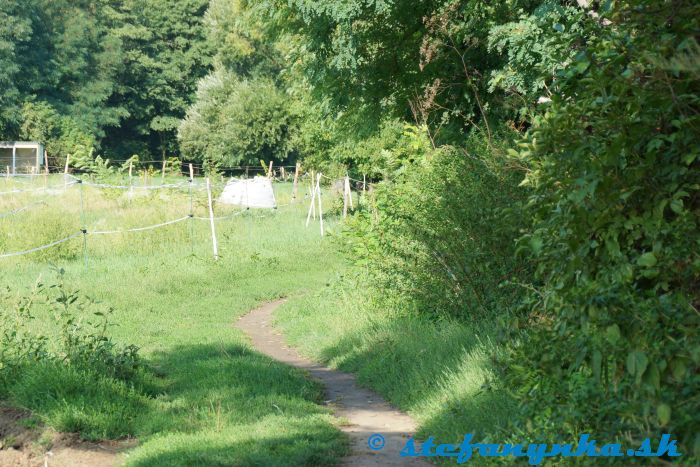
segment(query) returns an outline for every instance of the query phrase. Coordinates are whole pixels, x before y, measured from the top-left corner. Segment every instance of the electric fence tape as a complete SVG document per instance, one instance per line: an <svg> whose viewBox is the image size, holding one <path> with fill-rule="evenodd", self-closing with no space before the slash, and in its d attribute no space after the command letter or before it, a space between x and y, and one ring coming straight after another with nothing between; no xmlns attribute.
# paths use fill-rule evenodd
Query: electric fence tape
<svg viewBox="0 0 700 467"><path fill-rule="evenodd" d="M125 233L138 232L153 230L162 227L178 223L186 220L190 218L189 215L180 218L153 225L142 227L127 229L104 231L87 231L88 235L105 235Z"/></svg>
<svg viewBox="0 0 700 467"><path fill-rule="evenodd" d="M44 201L38 201L33 203L32 203L23 207L1 213L0 214L0 219L1 219L15 215L30 209L32 207L41 204L48 204Z"/></svg>
<svg viewBox="0 0 700 467"><path fill-rule="evenodd" d="M37 247L27 250L16 252L10 253L0 254L0 258L4 258L24 255L36 252L50 248L66 242L72 239L85 234L82 230L69 236L59 240L52 242L48 244Z"/></svg>
<svg viewBox="0 0 700 467"><path fill-rule="evenodd" d="M43 187L31 189L25 189L15 190L0 192L0 195L3 195L19 193L38 192L45 191L53 189L62 189L65 187L79 183L78 181L74 181L64 185L57 185L49 187Z"/></svg>

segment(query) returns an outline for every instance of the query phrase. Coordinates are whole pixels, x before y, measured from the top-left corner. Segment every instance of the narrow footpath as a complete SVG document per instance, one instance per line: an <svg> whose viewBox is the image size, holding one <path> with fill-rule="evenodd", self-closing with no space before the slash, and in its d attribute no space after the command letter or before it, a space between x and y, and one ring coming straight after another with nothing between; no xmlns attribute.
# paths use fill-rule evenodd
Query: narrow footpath
<svg viewBox="0 0 700 467"><path fill-rule="evenodd" d="M409 436L416 431L416 423L412 418L389 405L381 396L358 385L354 375L330 369L300 356L296 350L287 346L282 335L272 327L274 310L285 301L281 300L268 303L240 318L235 326L244 331L251 339L256 350L286 364L305 370L314 378L320 381L326 387L326 402L333 410L335 415L348 421L340 427L351 439L351 454L342 460L341 466L425 466L432 465L419 458L401 458L399 454ZM384 437L384 448L374 451L368 447L368 438L378 433ZM380 440L376 438L373 442L381 444Z"/></svg>

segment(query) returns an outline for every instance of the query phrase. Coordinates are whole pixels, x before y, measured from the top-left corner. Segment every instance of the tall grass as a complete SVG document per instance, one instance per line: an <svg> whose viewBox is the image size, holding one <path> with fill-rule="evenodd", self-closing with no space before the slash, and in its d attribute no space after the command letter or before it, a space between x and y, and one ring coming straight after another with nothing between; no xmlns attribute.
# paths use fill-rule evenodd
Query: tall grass
<svg viewBox="0 0 700 467"><path fill-rule="evenodd" d="M414 416L419 424L419 438L435 437L442 442L459 442L466 433L473 433L481 439L505 426L514 407L513 402L499 382L498 375L494 370L492 360L501 350L496 342L497 326L486 321L476 324L450 319L436 320L397 309L386 309L372 297L373 293L364 280L342 275L332 280L324 290L290 300L278 313L276 322L292 345L300 348L302 352L335 368L356 373L361 384L373 388L399 407Z"/></svg>
<svg viewBox="0 0 700 467"><path fill-rule="evenodd" d="M330 465L345 452L345 442L328 411L317 404L322 398L321 388L298 372L254 352L243 335L232 326L236 318L265 300L316 289L325 283L329 270L337 268L340 262L333 246L321 239L317 227L304 228L306 202L274 210L253 210L216 224L221 258L213 262L209 222L192 220L146 232L87 237L87 267L83 260L82 237L67 243L65 250L53 249L17 258L0 259L0 282L15 294L24 294L40 276L44 280L51 274L49 262L65 268L65 283L96 301L114 307L109 334L117 344L136 344L152 378L140 384L110 379L85 371L38 364L24 371L1 391L6 403L29 408L55 429L81 432L86 438L137 436L141 444L127 457L130 465ZM27 249L81 229L80 187L74 185L64 192L61 185L54 191L0 198L0 213L40 200L47 204L0 220L1 252ZM189 214L188 189L159 191L128 198L124 192L83 187L83 220L88 231L147 226ZM57 331L50 315L38 307L32 329L49 336ZM194 196L195 216L206 216L205 193L197 191ZM276 184L278 203L290 201L291 185ZM225 215L232 210L215 206L216 215ZM11 307L11 295L0 306Z"/></svg>

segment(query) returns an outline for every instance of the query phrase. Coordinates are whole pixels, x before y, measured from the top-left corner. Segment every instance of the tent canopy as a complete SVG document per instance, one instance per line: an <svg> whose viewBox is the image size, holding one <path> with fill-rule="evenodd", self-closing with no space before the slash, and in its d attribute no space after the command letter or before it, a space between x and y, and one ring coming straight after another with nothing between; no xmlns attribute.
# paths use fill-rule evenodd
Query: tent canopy
<svg viewBox="0 0 700 467"><path fill-rule="evenodd" d="M219 202L223 204L237 205L252 208L276 208L276 203L274 193L270 179L258 176L253 179L233 179L228 182L219 198Z"/></svg>

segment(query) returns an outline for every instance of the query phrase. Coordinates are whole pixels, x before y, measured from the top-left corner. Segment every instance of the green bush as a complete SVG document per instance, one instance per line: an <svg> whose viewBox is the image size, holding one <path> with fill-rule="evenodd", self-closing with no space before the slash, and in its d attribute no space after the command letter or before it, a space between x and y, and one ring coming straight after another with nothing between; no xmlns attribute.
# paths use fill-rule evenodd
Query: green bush
<svg viewBox="0 0 700 467"><path fill-rule="evenodd" d="M241 79L233 74L225 71L219 71L202 80L198 92L198 101L190 110L180 126L178 135L184 155L202 161L211 161L228 166L242 164L255 165L259 159L283 161L293 154L291 134L295 132L296 124L290 111L287 97L276 86L271 79Z"/></svg>
<svg viewBox="0 0 700 467"><path fill-rule="evenodd" d="M498 150L490 152L485 141L473 134L468 141L466 151L447 147L427 152L427 156L404 165L394 181L380 184L344 235L350 255L371 274L385 297L390 300L434 316L449 315L468 319L507 311L518 299L521 290L516 287L498 288L508 280L516 282L528 268L515 261L515 239L523 221L517 207L526 192L517 186L522 174L510 166Z"/></svg>
<svg viewBox="0 0 700 467"><path fill-rule="evenodd" d="M148 376L141 365L137 348L133 346L117 347L106 334L110 309L102 309L93 301L66 287L63 281L63 270L58 270L58 281L49 285L39 283L30 295L15 297L7 290L0 304L0 398L6 398L12 404L33 410L55 429L62 431L80 432L83 437L92 439L111 438L133 434L135 429L133 422L144 409L147 400ZM53 327L44 333L34 322L37 313L53 314Z"/></svg>
<svg viewBox="0 0 700 467"><path fill-rule="evenodd" d="M534 225L520 243L538 266L535 287L529 297L527 338L515 347L507 375L521 402L532 434L546 432L561 437L583 432L594 433L599 439L635 442L669 432L678 437L681 453L700 456L700 340L697 333L700 328L700 158L700 116L698 100L700 93L700 49L692 36L697 33L700 8L696 3L641 1L633 7L623 2L605 15L613 24L589 23L587 48L561 77L560 91L519 155L533 166L527 180L534 191L527 208Z"/></svg>

